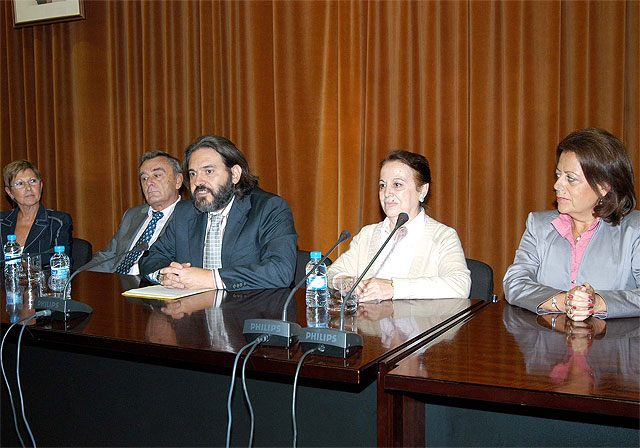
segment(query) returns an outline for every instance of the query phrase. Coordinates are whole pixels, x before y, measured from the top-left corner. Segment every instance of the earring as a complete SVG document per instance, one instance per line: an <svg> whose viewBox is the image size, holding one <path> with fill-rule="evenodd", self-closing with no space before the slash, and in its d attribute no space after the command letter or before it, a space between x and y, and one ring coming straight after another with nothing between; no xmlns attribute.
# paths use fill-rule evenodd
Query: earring
<svg viewBox="0 0 640 448"><path fill-rule="evenodd" d="M420 197L419 201L422 203L424 202L424 197Z"/></svg>
<svg viewBox="0 0 640 448"><path fill-rule="evenodd" d="M600 199L599 201L599 205L602 205L603 203L603 199Z"/></svg>

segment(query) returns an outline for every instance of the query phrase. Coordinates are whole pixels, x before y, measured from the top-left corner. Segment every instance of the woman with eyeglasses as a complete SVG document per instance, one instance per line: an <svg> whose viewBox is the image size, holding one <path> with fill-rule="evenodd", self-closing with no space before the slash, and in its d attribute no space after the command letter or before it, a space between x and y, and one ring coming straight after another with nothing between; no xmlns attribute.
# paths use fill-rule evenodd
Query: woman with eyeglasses
<svg viewBox="0 0 640 448"><path fill-rule="evenodd" d="M6 165L3 170L3 175L5 190L9 198L17 207L11 210L0 212L0 230L2 245L7 241L7 235L14 234L24 253L39 253L49 250L53 251L53 247L59 245L65 246L65 252L70 255L72 236L72 219L69 214L45 208L40 203L43 184L40 173L33 164L25 160L16 160ZM48 266L53 253L48 253L41 256L43 266Z"/></svg>

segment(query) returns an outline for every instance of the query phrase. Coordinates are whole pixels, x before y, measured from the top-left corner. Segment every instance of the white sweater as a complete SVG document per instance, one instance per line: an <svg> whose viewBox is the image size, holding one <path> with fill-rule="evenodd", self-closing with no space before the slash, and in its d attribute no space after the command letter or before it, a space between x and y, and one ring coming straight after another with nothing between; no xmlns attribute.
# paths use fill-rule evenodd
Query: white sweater
<svg viewBox="0 0 640 448"><path fill-rule="evenodd" d="M455 230L427 216L424 228L424 234L415 253L413 260L407 260L411 265L407 278L392 278L394 287L394 299L432 298L468 298L471 284L470 272L467 268L464 253L459 239ZM356 277L360 275L379 248L379 239L383 222L363 227L353 239L347 251L328 267L328 277L332 278L340 274ZM364 278L373 276L371 268Z"/></svg>

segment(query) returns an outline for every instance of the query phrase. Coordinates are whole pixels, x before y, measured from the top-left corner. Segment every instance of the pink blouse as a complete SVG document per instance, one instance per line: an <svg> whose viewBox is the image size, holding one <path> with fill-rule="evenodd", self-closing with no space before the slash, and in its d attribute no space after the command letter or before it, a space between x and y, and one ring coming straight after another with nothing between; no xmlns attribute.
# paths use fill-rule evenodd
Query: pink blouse
<svg viewBox="0 0 640 448"><path fill-rule="evenodd" d="M571 245L571 286L567 289L571 289L576 286L577 273L584 253L600 222L600 217L597 217L589 228L579 237L577 241L574 239L571 224L571 217L566 214L561 214L551 222L560 235L569 241Z"/></svg>

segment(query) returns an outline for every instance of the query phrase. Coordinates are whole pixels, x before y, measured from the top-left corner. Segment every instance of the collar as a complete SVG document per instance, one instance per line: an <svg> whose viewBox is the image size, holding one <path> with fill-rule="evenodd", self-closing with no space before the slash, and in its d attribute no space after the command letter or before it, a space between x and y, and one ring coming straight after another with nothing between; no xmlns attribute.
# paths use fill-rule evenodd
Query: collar
<svg viewBox="0 0 640 448"><path fill-rule="evenodd" d="M559 214L559 216L552 221L552 224L561 236L570 241L574 240L572 228L571 226L572 220L571 216L567 214ZM583 235L594 230L598 225L601 220L601 217L596 217L593 223L583 233Z"/></svg>
<svg viewBox="0 0 640 448"><path fill-rule="evenodd" d="M0 219L0 224L15 227L19 210L19 207L14 207L1 221ZM34 222L42 225L41 221L47 221L47 209L41 204L40 203L38 209Z"/></svg>
<svg viewBox="0 0 640 448"><path fill-rule="evenodd" d="M411 233L412 230L417 228L423 225L426 220L426 214L423 207L420 211L415 217L411 219L400 228L407 228L407 233ZM391 218L386 217L382 224L381 234L388 236L392 232L389 229L391 225Z"/></svg>
<svg viewBox="0 0 640 448"><path fill-rule="evenodd" d="M213 212L209 212L209 214L220 214L224 217L228 217L230 211L232 207L235 200L235 195L233 195L231 200L222 210L218 210Z"/></svg>
<svg viewBox="0 0 640 448"><path fill-rule="evenodd" d="M161 210L154 210L150 205L148 208L147 213L149 217L152 217L154 212L158 212L159 211L163 212L163 217L165 217L171 215L177 204L181 199L179 196L176 201L168 206Z"/></svg>

